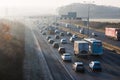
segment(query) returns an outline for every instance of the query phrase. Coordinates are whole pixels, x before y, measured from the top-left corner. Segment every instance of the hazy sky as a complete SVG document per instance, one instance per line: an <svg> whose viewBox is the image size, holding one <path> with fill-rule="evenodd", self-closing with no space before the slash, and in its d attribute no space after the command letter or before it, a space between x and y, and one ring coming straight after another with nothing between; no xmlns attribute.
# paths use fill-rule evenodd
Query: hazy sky
<svg viewBox="0 0 120 80"><path fill-rule="evenodd" d="M4 14L9 15L17 15L15 14L19 15L23 14L21 15L28 14L55 14L56 10L56 8L61 6L66 5L73 3L83 3L85 1L91 3L93 1L94 1L94 4L105 5L120 7L120 0L4 0L0 0L0 14L2 15L6 15Z"/></svg>

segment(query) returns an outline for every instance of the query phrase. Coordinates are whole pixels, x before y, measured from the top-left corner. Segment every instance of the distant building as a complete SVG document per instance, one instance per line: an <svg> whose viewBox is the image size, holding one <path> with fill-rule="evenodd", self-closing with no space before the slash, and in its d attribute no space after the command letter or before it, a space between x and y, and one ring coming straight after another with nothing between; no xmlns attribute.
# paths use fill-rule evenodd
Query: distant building
<svg viewBox="0 0 120 80"><path fill-rule="evenodd" d="M61 15L61 19L67 19L68 17L68 15Z"/></svg>
<svg viewBox="0 0 120 80"><path fill-rule="evenodd" d="M77 17L77 13L75 12L68 12L68 14L66 15L61 15L61 18L59 19L63 19L76 20L81 20L82 18L81 17Z"/></svg>
<svg viewBox="0 0 120 80"><path fill-rule="evenodd" d="M77 15L77 13L75 12L68 12L68 18L71 19L76 19Z"/></svg>

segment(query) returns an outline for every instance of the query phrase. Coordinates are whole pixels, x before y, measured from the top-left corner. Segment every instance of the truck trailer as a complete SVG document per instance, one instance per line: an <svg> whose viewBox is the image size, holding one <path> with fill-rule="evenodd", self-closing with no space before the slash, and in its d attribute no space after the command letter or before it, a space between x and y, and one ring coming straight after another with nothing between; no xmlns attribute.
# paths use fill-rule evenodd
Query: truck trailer
<svg viewBox="0 0 120 80"><path fill-rule="evenodd" d="M110 28L106 27L105 30L105 36L112 38L116 40L120 40L120 28Z"/></svg>
<svg viewBox="0 0 120 80"><path fill-rule="evenodd" d="M84 56L88 55L89 51L89 46L88 42L81 40L83 41L75 41L74 44L74 55L80 56Z"/></svg>

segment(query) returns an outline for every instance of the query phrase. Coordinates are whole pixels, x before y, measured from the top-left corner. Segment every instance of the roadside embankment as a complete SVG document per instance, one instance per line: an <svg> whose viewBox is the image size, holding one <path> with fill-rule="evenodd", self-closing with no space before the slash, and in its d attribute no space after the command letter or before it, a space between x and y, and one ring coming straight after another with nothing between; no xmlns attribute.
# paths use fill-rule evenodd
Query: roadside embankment
<svg viewBox="0 0 120 80"><path fill-rule="evenodd" d="M0 80L23 80L23 71L22 71L23 69L22 68L24 56L24 40L25 30L25 26L23 24L16 21L10 21L5 19L1 19L3 20L0 20Z"/></svg>

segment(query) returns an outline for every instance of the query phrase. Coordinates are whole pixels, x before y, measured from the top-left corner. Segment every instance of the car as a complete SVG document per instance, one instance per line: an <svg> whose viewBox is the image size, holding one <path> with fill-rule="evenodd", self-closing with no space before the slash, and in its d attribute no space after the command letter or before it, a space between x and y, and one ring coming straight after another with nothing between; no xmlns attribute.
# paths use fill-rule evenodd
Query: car
<svg viewBox="0 0 120 80"><path fill-rule="evenodd" d="M77 29L81 28L79 27L81 26L77 25Z"/></svg>
<svg viewBox="0 0 120 80"><path fill-rule="evenodd" d="M46 38L48 41L51 37L52 36L47 36Z"/></svg>
<svg viewBox="0 0 120 80"><path fill-rule="evenodd" d="M71 36L73 35L69 32L67 32L67 36Z"/></svg>
<svg viewBox="0 0 120 80"><path fill-rule="evenodd" d="M58 52L62 54L66 52L66 51L64 47L59 47L58 50Z"/></svg>
<svg viewBox="0 0 120 80"><path fill-rule="evenodd" d="M44 32L42 32L42 35L46 35L46 33Z"/></svg>
<svg viewBox="0 0 120 80"><path fill-rule="evenodd" d="M102 71L101 65L99 61L91 61L89 64L90 69L93 71Z"/></svg>
<svg viewBox="0 0 120 80"><path fill-rule="evenodd" d="M70 37L70 42L74 42L75 41L75 37Z"/></svg>
<svg viewBox="0 0 120 80"><path fill-rule="evenodd" d="M59 39L60 38L59 35L55 35L55 39Z"/></svg>
<svg viewBox="0 0 120 80"><path fill-rule="evenodd" d="M78 31L82 34L84 34L84 28L82 28Z"/></svg>
<svg viewBox="0 0 120 80"><path fill-rule="evenodd" d="M66 38L63 38L63 40L62 38L60 42L63 44L67 44L67 42Z"/></svg>
<svg viewBox="0 0 120 80"><path fill-rule="evenodd" d="M74 38L78 38L78 36L74 34L74 35L71 36Z"/></svg>
<svg viewBox="0 0 120 80"><path fill-rule="evenodd" d="M59 30L55 30L55 33L58 34L59 34Z"/></svg>
<svg viewBox="0 0 120 80"><path fill-rule="evenodd" d="M60 36L64 36L64 33L62 32L61 31Z"/></svg>
<svg viewBox="0 0 120 80"><path fill-rule="evenodd" d="M96 33L92 32L92 36L97 37L98 35Z"/></svg>
<svg viewBox="0 0 120 80"><path fill-rule="evenodd" d="M52 48L59 48L59 43L58 42L54 42L52 46L54 47Z"/></svg>
<svg viewBox="0 0 120 80"><path fill-rule="evenodd" d="M83 62L79 61L80 62L74 62L72 66L74 71L77 72L84 72L85 71L84 67Z"/></svg>
<svg viewBox="0 0 120 80"><path fill-rule="evenodd" d="M72 57L70 53L63 53L65 54L61 55L62 60L65 61L72 61Z"/></svg>
<svg viewBox="0 0 120 80"><path fill-rule="evenodd" d="M49 39L48 41L51 45L52 43L53 45L54 41L53 39Z"/></svg>

